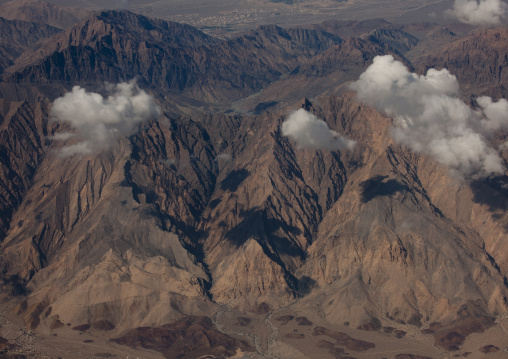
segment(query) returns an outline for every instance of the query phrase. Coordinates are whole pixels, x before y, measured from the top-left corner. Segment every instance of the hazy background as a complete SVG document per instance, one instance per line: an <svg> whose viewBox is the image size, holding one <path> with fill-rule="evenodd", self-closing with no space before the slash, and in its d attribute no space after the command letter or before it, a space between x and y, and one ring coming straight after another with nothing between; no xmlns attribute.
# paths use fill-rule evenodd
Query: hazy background
<svg viewBox="0 0 508 359"><path fill-rule="evenodd" d="M444 11L453 7L453 0L387 0L383 1L373 0L247 0L240 1L224 0L180 0L164 1L142 0L115 0L111 1L91 0L46 0L48 2L63 6L81 7L88 9L117 9L121 8L145 15L189 24L225 34L245 30L263 24L276 24L285 26L317 23L328 20L359 20L377 18L383 18L391 22L403 23L419 21L448 22L450 19L442 15Z"/></svg>

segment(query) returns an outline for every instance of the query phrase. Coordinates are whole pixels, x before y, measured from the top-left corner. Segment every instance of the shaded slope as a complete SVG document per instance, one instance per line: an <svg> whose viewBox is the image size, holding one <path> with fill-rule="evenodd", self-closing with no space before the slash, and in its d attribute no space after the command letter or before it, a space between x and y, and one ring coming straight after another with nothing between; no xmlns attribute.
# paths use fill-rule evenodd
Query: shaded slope
<svg viewBox="0 0 508 359"><path fill-rule="evenodd" d="M236 354L238 349L244 351L254 351L252 347L245 342L230 337L218 331L209 318L197 317L186 317L171 324L167 324L159 328L138 328L131 331L119 338L113 339L114 342L133 347L140 347L155 350L161 352L167 359L179 358L183 359L188 358L195 358L199 356L206 355L219 358L230 357Z"/></svg>
<svg viewBox="0 0 508 359"><path fill-rule="evenodd" d="M96 14L55 38L43 49L33 54L26 54L10 71L17 71L6 80L17 82L31 82L41 84L52 82L86 84L102 81L116 82L136 77L141 84L162 91L169 91L207 102L218 102L237 99L262 88L313 55L341 41L338 37L325 33L306 30L287 31L275 26L261 27L241 37L228 41L218 41L189 26L152 19L126 12L109 11Z"/></svg>
<svg viewBox="0 0 508 359"><path fill-rule="evenodd" d="M16 20L7 20L3 18L0 18L0 76L6 68L14 64L14 62L24 51L35 48L40 40L50 37L60 32L60 30L51 26Z"/></svg>
<svg viewBox="0 0 508 359"><path fill-rule="evenodd" d="M251 97L246 99L242 105L242 109L256 113L260 113L267 109L272 111L294 101L295 98L312 97L327 94L335 94L347 91L346 86L350 81L354 81L371 63L375 56L383 54L391 54L405 63L410 63L394 49L382 42L369 39L356 38L350 37L339 44L331 47L298 66L288 74Z"/></svg>
<svg viewBox="0 0 508 359"><path fill-rule="evenodd" d="M17 209L23 200L24 196L31 186L33 178L39 165L45 156L44 136L47 132L48 125L46 115L50 101L44 100L32 102L20 101L10 101L6 99L0 99L1 110L0 115L0 137L2 138L0 148L0 219L0 242L4 238L9 228L13 212Z"/></svg>
<svg viewBox="0 0 508 359"><path fill-rule="evenodd" d="M135 327L152 327L141 332L167 333L171 329L159 327L188 315L210 316L221 303L245 311L269 312L294 304L295 310L316 313L331 322L346 323L368 330L379 330L380 321L425 325L439 320L452 326L465 320L491 325L494 316L507 310L507 257L504 177L462 184L434 161L394 145L390 136L391 120L356 102L354 95L345 91L346 82L357 78L376 55L404 51L409 36L398 32L377 32L376 40L350 38L344 41L326 32L264 26L231 41L218 41L188 27L122 12L102 12L52 39L52 44L38 52L35 64L28 64L9 78L19 83L1 84L1 127L3 142L0 202L2 218L1 258L4 296L20 296L19 312L28 328L50 327L55 320L91 330L97 335L116 338ZM49 95L58 96L62 86L81 84L100 89L103 81L117 81L133 74L160 99L163 109L172 106L172 93L206 101L231 101L263 88L255 100L281 101L280 113L258 110L258 116L223 114L173 117L168 114L141 124L139 132L112 145L112 150L87 156L60 157L61 143L44 137L65 130L47 123L49 101L36 91L27 90L32 79ZM301 107L317 115L333 130L359 143L353 152L301 149L280 132L288 111ZM297 89L315 95L343 93L339 96L321 96L315 101L296 101ZM126 340L140 346L136 330Z"/></svg>
<svg viewBox="0 0 508 359"><path fill-rule="evenodd" d="M12 20L20 20L53 26L62 29L69 27L88 15L88 11L78 8L62 7L49 3L38 0L15 0L11 1L5 1L0 4L0 9L3 17Z"/></svg>
<svg viewBox="0 0 508 359"><path fill-rule="evenodd" d="M475 230L475 224L459 223L444 215L439 206L447 202L445 191L436 196L434 190L441 185L450 186L455 180L447 178L445 169L428 169L429 160L409 153L392 145L387 135L389 121L373 114L361 113L347 97L338 101L330 100L329 110L354 114L355 122L348 122L346 133L362 134L357 140L362 151L361 160L355 167L346 167L348 178L343 194L327 213L320 224L318 233L308 250L306 263L297 272L297 277L309 277L320 286L297 306L305 309L315 306L317 301L327 317L333 322L368 323L372 317L419 325L427 321L443 321L496 315L505 310L506 287L504 274L498 272L482 242L496 238L482 237ZM458 194L462 200L471 203L472 197ZM451 198L457 194L448 187ZM429 189L429 183L436 183L435 187ZM502 223L497 223L498 230L502 230Z"/></svg>
<svg viewBox="0 0 508 359"><path fill-rule="evenodd" d="M419 41L419 39L412 35L399 29L380 28L382 29L376 29L370 32L366 37L371 41L377 43L382 43L402 55L417 45Z"/></svg>
<svg viewBox="0 0 508 359"><path fill-rule="evenodd" d="M463 89L468 93L479 95L485 94L496 98L503 97L506 92L507 82L508 47L507 46L508 32L507 28L495 28L491 29L479 30L443 46L435 51L417 60L417 69L422 72L429 68L447 68L452 74L456 75Z"/></svg>

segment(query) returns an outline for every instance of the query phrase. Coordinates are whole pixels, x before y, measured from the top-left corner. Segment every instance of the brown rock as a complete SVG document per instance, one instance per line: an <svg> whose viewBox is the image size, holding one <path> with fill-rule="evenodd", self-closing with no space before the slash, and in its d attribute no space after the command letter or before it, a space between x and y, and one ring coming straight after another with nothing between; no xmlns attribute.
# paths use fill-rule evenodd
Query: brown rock
<svg viewBox="0 0 508 359"><path fill-rule="evenodd" d="M157 328L138 328L119 338L113 339L116 343L129 346L135 348L142 348L154 350L161 352L166 357L170 359L177 358L196 358L204 355L227 356L231 356L235 354L237 349L244 351L254 351L246 342L244 342L230 337L218 331L209 318L188 316L170 324Z"/></svg>
<svg viewBox="0 0 508 359"><path fill-rule="evenodd" d="M324 340L321 340L316 343L317 348L318 347L323 348L330 348L328 349L334 348L334 344L328 341Z"/></svg>
<svg viewBox="0 0 508 359"><path fill-rule="evenodd" d="M108 331L113 330L115 327L115 325L107 320L99 320L92 323L91 327L97 330L106 331Z"/></svg>
<svg viewBox="0 0 508 359"><path fill-rule="evenodd" d="M71 328L74 330L75 330L83 332L88 331L86 330L90 329L91 325L89 324L81 324L83 325L79 325Z"/></svg>
<svg viewBox="0 0 508 359"><path fill-rule="evenodd" d="M332 348L327 352L336 358L343 358L345 354L345 351L341 348Z"/></svg>
<svg viewBox="0 0 508 359"><path fill-rule="evenodd" d="M12 343L11 343L6 339L0 336L0 351L4 352L7 351L15 350L19 348L20 348L19 345Z"/></svg>
<svg viewBox="0 0 508 359"><path fill-rule="evenodd" d="M330 330L323 327L314 327L314 335L325 335L336 340L338 346L344 346L348 349L353 351L362 352L366 351L370 349L375 348L375 344L361 340L355 339L344 333Z"/></svg>
<svg viewBox="0 0 508 359"><path fill-rule="evenodd" d="M0 266L2 293L23 298L18 309L30 329L41 325L41 316L58 315L62 323L88 323L108 336L138 327L158 328L185 315L217 313L217 303L262 316L296 302L294 312L304 316L313 304L332 323L350 323L352 327L378 332L382 327L375 317L418 326L440 321L442 325L428 325L438 344L455 351L469 334L482 331L494 323L487 319L507 310L505 281L508 259L506 244L506 180L502 177L461 183L433 160L395 145L390 135L392 120L357 102L353 93L346 92L347 81L355 79L378 54L395 53L416 47L414 38L379 21L343 26L368 33L366 37L341 40L320 30L286 29L266 25L229 41L216 40L189 26L148 18L127 12L103 11L90 16L18 58L0 84ZM69 131L69 126L48 122L51 101L79 83L94 91L104 92L103 81L115 82L136 76L140 85L155 95L165 115L143 123L138 133L113 143L109 151L65 158L58 155L63 143L52 139L52 135ZM504 80L505 29L482 29L437 53L430 47L416 65L420 74L427 66L448 66L448 58L472 92L499 93ZM291 110L302 107L324 120L331 129L358 142L354 151L327 151L301 148L282 134L281 125ZM33 25L7 24L21 35L33 29L36 33L23 45L18 34L11 39L28 49L52 31ZM203 115L210 108L217 110L256 92L241 110L252 108L256 116L235 113ZM344 347L366 350L372 346L339 332L320 330ZM318 98L300 100L307 91ZM468 73L466 61L477 66Z"/></svg>
<svg viewBox="0 0 508 359"><path fill-rule="evenodd" d="M485 345L479 349L480 352L485 353L494 353L499 351L499 347L492 345Z"/></svg>
<svg viewBox="0 0 508 359"><path fill-rule="evenodd" d="M242 326L248 326L252 321L252 319L247 317L237 317L237 325Z"/></svg>
<svg viewBox="0 0 508 359"><path fill-rule="evenodd" d="M284 315L275 318L276 321L281 322L282 325L284 325L288 323L295 318L291 315Z"/></svg>
<svg viewBox="0 0 508 359"><path fill-rule="evenodd" d="M312 326L313 324L312 322L305 317L296 317L295 320L298 324L298 325L305 326Z"/></svg>
<svg viewBox="0 0 508 359"><path fill-rule="evenodd" d="M407 333L405 331L401 330L395 330L393 333L395 334L396 338L400 338L399 339L404 337Z"/></svg>
<svg viewBox="0 0 508 359"><path fill-rule="evenodd" d="M463 343L468 335L475 333L481 333L492 326L494 322L492 318L468 318L446 328L446 327L434 333L436 344L441 346L450 351L457 351Z"/></svg>
<svg viewBox="0 0 508 359"><path fill-rule="evenodd" d="M58 317L59 316L55 316L52 320L52 322L50 326L50 330L51 328L52 330L61 328L66 325L60 321Z"/></svg>

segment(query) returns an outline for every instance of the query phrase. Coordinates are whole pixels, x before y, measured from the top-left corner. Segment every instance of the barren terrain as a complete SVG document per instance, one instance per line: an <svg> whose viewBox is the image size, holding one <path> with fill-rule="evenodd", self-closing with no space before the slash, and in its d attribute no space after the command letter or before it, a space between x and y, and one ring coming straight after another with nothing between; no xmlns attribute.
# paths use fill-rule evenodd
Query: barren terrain
<svg viewBox="0 0 508 359"><path fill-rule="evenodd" d="M480 27L426 22L430 10L449 6L441 2L391 1L380 3L356 0L321 2L302 1L225 3L159 2L121 1L107 5L124 9L89 12L103 5L97 1L81 1L85 10L41 2L0 1L5 18L0 19L0 340L0 357L19 358L307 358L508 358L508 120L508 30L503 26Z"/></svg>

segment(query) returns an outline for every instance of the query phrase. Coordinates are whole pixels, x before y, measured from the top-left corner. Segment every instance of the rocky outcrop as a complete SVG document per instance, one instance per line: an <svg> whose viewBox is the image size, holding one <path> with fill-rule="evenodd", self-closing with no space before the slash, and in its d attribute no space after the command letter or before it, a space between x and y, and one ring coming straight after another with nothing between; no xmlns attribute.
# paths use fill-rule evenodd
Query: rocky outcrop
<svg viewBox="0 0 508 359"><path fill-rule="evenodd" d="M439 48L456 40L459 36L452 31L446 27L441 27L437 26L439 27L434 28L427 32L425 36L412 48L408 50L405 54L406 57L412 61L418 61L418 59L435 50Z"/></svg>
<svg viewBox="0 0 508 359"><path fill-rule="evenodd" d="M18 82L31 82L45 84L52 81L82 84L98 81L116 82L136 77L139 83L162 91L181 92L189 97L207 102L220 102L238 99L262 88L317 53L342 40L328 33L305 30L292 30L293 35L281 28L274 26L265 26L230 41L219 41L187 25L151 19L127 12L106 11L95 14L52 40L49 45L34 53L25 54L10 71L7 81Z"/></svg>
<svg viewBox="0 0 508 359"><path fill-rule="evenodd" d="M113 339L114 342L133 347L139 347L159 351L168 359L179 358L183 359L200 357L206 355L220 358L225 357L230 357L236 355L237 351L242 352L254 351L252 347L247 343L228 336L218 331L215 327L210 319L205 317L194 317L190 316L158 328L153 328L143 327L132 330L122 337Z"/></svg>
<svg viewBox="0 0 508 359"><path fill-rule="evenodd" d="M3 18L0 18L0 76L5 69L14 64L14 62L24 51L36 48L40 40L50 37L61 31L56 28L47 25L17 20L7 20Z"/></svg>
<svg viewBox="0 0 508 359"><path fill-rule="evenodd" d="M508 59L506 43L508 36L508 30L505 28L493 28L491 29L479 30L450 43L442 46L426 56L420 58L416 61L418 70L422 72L429 68L447 68L452 74L456 75L464 91L469 94L479 95L484 94L498 98L503 97L507 81L507 73L506 68Z"/></svg>
<svg viewBox="0 0 508 359"><path fill-rule="evenodd" d="M389 129L387 120L370 115L368 122L363 122L357 113L354 124L350 122L351 130L361 128L362 138L368 138L370 144L362 156L364 165L346 169L348 180L344 193L324 217L313 245L308 250L307 262L298 273L314 279L330 296L330 300L324 299L326 315L337 316L334 320L354 322L356 315L353 310L355 297L369 312L378 306L384 308L382 315L397 321L414 324L429 320L440 321L454 317L463 305L482 302L480 307L488 310L473 315L490 315L504 311L505 284L504 275L499 273L484 247L483 238L463 222L454 221L442 207L447 200L444 192L440 192L440 201L432 202L437 198L427 186L433 182L438 189L442 172L434 170L433 175L429 170L422 179L419 170L425 160L392 145L386 134ZM457 268L469 268L471 276L458 275ZM408 283L397 290L400 294L393 296L394 288L401 283ZM345 307L349 308L350 317L343 317L337 313L346 313ZM493 286L488 289L485 285L488 281ZM336 290L325 289L336 285ZM347 106L345 102L341 102L341 108ZM359 138L359 148L364 148ZM454 288L448 293L444 288ZM362 320L368 321L366 314Z"/></svg>
<svg viewBox="0 0 508 359"><path fill-rule="evenodd" d="M425 327L434 322L443 322L435 337L445 347L459 335L463 337L492 325L494 316L507 310L506 180L504 176L463 183L433 160L395 145L390 135L392 121L374 110L357 102L354 94L347 91L347 82L356 78L377 54L393 53L409 65L409 61L396 54L415 44L407 34L385 29L370 34L379 38L350 38L344 41L326 32L263 26L231 41L218 41L190 27L122 12L99 12L71 29L53 37L48 46L18 60L22 66L0 85L1 126L0 183L2 296L18 297L17 311L29 328L56 330L64 323L107 338L124 338L126 344L140 346L138 334L154 341L151 348L161 350L157 335L172 333L173 327L163 327L187 315L204 316L236 310L266 317L253 320L270 322L269 312L291 309L302 327L320 318L332 324L346 323L361 330L379 331L382 323ZM107 151L63 157L62 147L77 140L57 141L51 136L68 130L67 125L48 122L49 103L70 83L103 90L102 81L114 81L136 75L140 85L155 95L162 109L160 117L143 122L136 133L113 142ZM357 142L353 150L333 151L301 148L282 133L281 126L290 111L301 107L312 113L339 134ZM225 113L175 116L170 110L184 100L196 107L224 100L227 104L242 97L245 110L250 102L257 115ZM217 334L205 319L194 319L175 326L196 335L202 345L209 345L198 332ZM221 336L228 346L218 354L230 354L242 346ZM353 341L351 336L335 339L368 350L373 346ZM301 92L309 92L317 98L301 101ZM284 338L304 338L306 334L296 332ZM480 76L479 81L486 84L492 78ZM261 88L263 93L243 99ZM330 339L342 333L329 331ZM267 341L276 339L275 329ZM142 328L123 336L136 326ZM28 82L35 81L38 91Z"/></svg>
<svg viewBox="0 0 508 359"><path fill-rule="evenodd" d="M329 76L333 73L342 72L344 78L338 79L337 83L342 83L357 78L371 62L374 57L380 54L384 54L393 53L394 50L389 48L384 44L373 42L369 37L367 40L354 38L350 37L341 44L333 47L312 59L312 60L293 71L292 74L303 74L310 78L321 78Z"/></svg>
<svg viewBox="0 0 508 359"><path fill-rule="evenodd" d="M25 309L19 310L34 329L44 321L43 312L50 306L61 321L75 324L111 322L111 333L121 333L132 321L153 327L178 318L179 313L205 314L215 306L210 299L248 312L261 305L276 309L299 300L296 308L318 307L331 322L348 322L358 326L378 319L420 325L426 322L488 317L505 310L504 266L503 258L491 255L484 243L490 240L449 214L445 198L435 197L433 184L445 179L450 187L454 180L433 163L433 171L425 169L433 162L393 145L389 136L390 121L368 108L357 104L350 93L340 98L323 98L321 110L306 102L307 109L326 119L331 127L359 142L354 152L327 152L299 149L280 133L281 119L268 115L253 118L221 115L194 118L161 119L145 123L145 128L128 142L122 140L112 152L80 158L58 158L55 153L45 157L11 222L19 225L10 229L2 247L2 263L8 263L5 275L18 275L30 293Z"/></svg>
<svg viewBox="0 0 508 359"><path fill-rule="evenodd" d="M0 12L2 13L2 17L12 20L21 20L36 23L49 25L57 28L64 29L76 23L80 20L88 15L88 11L75 7L62 7L51 3L38 0L14 0L10 1L5 1L0 4Z"/></svg>
<svg viewBox="0 0 508 359"><path fill-rule="evenodd" d="M4 239L3 263L8 263L7 273L17 273L25 281L30 279L27 289L31 294L22 313L31 327L37 327L40 314L50 305L53 309L53 315L59 315L60 320L76 324L93 323L107 320L117 332L128 327L135 316L135 322L164 324L179 317L180 313L205 313L211 310L206 300L206 270L200 266L177 235L165 231L161 218L150 204L134 199L133 190L126 180L124 168L130 151L128 146L120 144L113 153L79 159L59 158L55 152L41 164L36 182L26 194L24 205L15 215L13 220L21 223ZM58 176L49 175L66 166L69 171ZM30 218L24 213L34 213Z"/></svg>
<svg viewBox="0 0 508 359"><path fill-rule="evenodd" d="M39 102L11 101L7 99L1 99L0 128L0 135L1 139L0 152L0 242L5 237L8 230L11 226L12 215L22 202L25 195L31 186L37 169L44 157L46 152L44 140L48 125L45 116L48 110L49 101L43 100Z"/></svg>
<svg viewBox="0 0 508 359"><path fill-rule="evenodd" d="M404 54L410 50L418 44L419 39L412 35L399 29L381 28L374 30L367 35L366 38L375 43L382 43L400 54Z"/></svg>

